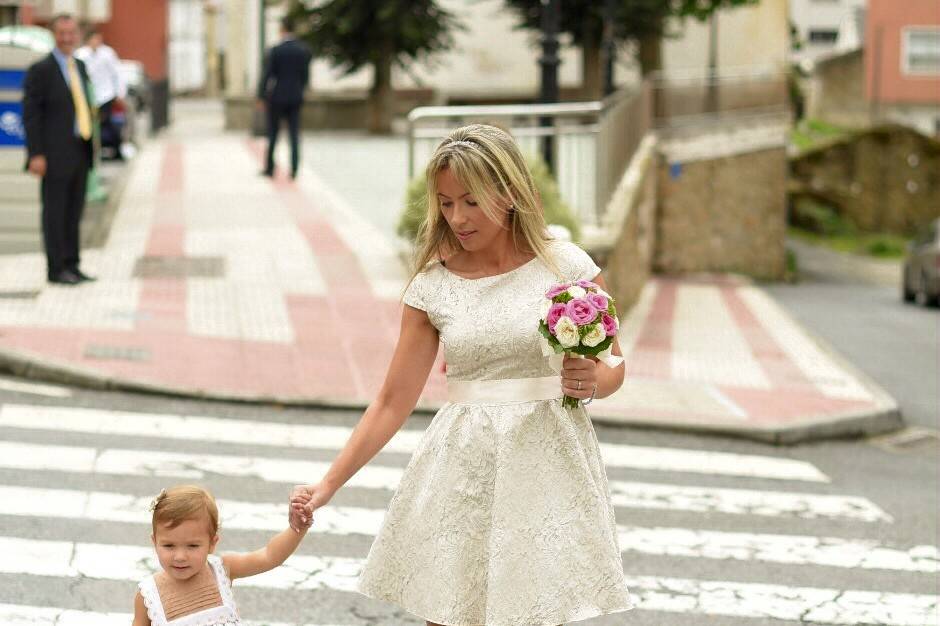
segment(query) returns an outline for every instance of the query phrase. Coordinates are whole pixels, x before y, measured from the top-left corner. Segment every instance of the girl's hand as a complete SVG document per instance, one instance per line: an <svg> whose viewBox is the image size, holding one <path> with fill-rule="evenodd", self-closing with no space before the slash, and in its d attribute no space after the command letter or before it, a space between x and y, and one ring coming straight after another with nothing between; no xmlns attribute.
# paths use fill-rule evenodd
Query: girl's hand
<svg viewBox="0 0 940 626"><path fill-rule="evenodd" d="M597 383L596 361L591 358L581 358L571 357L566 355L563 362L563 368L561 373L563 392L568 396L584 400L589 398L594 394Z"/></svg>
<svg viewBox="0 0 940 626"><path fill-rule="evenodd" d="M298 485L293 488L290 498L289 507L289 521L291 528L298 532L302 529L308 528L312 523L314 510L328 503L335 491L332 487L321 481L320 483L309 485Z"/></svg>

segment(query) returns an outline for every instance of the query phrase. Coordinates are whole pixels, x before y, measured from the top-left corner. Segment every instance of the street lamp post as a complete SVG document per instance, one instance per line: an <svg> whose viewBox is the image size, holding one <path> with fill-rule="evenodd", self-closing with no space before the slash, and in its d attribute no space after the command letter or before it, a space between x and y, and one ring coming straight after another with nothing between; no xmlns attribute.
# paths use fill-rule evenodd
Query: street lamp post
<svg viewBox="0 0 940 626"><path fill-rule="evenodd" d="M558 34L560 27L560 0L541 0L542 55L539 60L541 67L541 84L540 103L557 103L559 98L558 75L558 68L560 61L558 54L559 43ZM550 170L554 171L553 148L553 134L550 133L543 138L542 150L544 159ZM553 119L547 116L540 118L540 127L552 127Z"/></svg>

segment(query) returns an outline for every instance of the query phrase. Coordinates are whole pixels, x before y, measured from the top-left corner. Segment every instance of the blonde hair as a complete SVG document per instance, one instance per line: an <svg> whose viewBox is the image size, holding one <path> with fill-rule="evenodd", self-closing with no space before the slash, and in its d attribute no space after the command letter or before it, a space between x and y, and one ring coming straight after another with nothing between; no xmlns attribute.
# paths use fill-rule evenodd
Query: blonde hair
<svg viewBox="0 0 940 626"><path fill-rule="evenodd" d="M179 485L161 491L151 504L153 533L156 534L158 525L165 525L173 529L183 522L189 520L197 520L205 518L208 522L208 528L211 536L215 536L219 530L218 510L214 497L207 490L195 485Z"/></svg>
<svg viewBox="0 0 940 626"><path fill-rule="evenodd" d="M542 205L530 171L517 145L509 133L497 127L483 124L472 124L454 129L438 147L432 156L426 170L427 192L427 209L426 218L419 231L413 269L409 283L433 260L444 259L462 249L459 242L443 217L437 195L437 175L448 168L460 183L474 196L488 218L497 223L504 221L506 215L505 202L509 202L509 216L512 241L517 251L522 249L520 244L540 258L558 275L558 269L548 252L547 243L549 239Z"/></svg>

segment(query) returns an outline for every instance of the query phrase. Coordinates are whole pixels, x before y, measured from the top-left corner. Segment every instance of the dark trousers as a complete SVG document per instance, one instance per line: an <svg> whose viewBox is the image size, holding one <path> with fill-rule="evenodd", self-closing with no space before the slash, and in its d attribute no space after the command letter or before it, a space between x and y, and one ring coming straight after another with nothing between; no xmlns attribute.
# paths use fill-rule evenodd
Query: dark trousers
<svg viewBox="0 0 940 626"><path fill-rule="evenodd" d="M113 99L99 106L99 117L101 146L113 149L114 153L116 159L123 159L121 152L121 128L113 121L112 110L116 99Z"/></svg>
<svg viewBox="0 0 940 626"><path fill-rule="evenodd" d="M79 268L80 224L84 206L89 163L87 158L78 158L74 166L63 172L55 171L48 171L41 181L42 217L42 229L47 262L47 277L52 278L64 270Z"/></svg>
<svg viewBox="0 0 940 626"><path fill-rule="evenodd" d="M299 121L301 104L293 105L284 105L268 102L267 107L267 119L268 145L265 168L266 173L274 173L274 153L281 122L284 118L287 121L291 152L291 175L296 176L299 164Z"/></svg>

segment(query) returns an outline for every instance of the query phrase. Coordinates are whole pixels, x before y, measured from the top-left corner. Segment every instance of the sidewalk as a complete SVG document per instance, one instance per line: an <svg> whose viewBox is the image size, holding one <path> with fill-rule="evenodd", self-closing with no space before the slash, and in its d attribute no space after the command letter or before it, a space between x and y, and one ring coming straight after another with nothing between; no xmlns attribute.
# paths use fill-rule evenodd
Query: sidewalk
<svg viewBox="0 0 940 626"><path fill-rule="evenodd" d="M401 290L407 277L391 236L309 168L293 183L280 176L273 181L259 176L263 145L259 140L223 133L216 117L191 113L178 116L171 132L147 144L135 161L106 245L84 253L83 267L100 280L73 288L46 285L41 254L0 257L0 365L19 374L105 388L142 389L206 397L363 408L380 387L398 335ZM640 302L623 322L622 343L627 362L627 382L618 394L593 404L591 415L599 421L727 432L777 442L885 430L901 423L894 401L836 355L818 345L759 288L726 276L684 280L654 280L644 291ZM373 157L353 148L358 160L350 164L339 140L328 142L339 168L404 175L404 169L380 152ZM437 362L418 407L433 411L447 396L441 361Z"/></svg>

